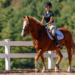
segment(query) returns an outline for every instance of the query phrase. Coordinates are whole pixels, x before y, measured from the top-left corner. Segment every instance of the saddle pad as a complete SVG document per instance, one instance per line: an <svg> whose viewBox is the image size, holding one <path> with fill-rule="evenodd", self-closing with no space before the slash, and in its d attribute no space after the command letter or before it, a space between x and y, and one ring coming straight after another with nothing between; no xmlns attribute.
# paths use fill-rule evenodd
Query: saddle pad
<svg viewBox="0 0 75 75"><path fill-rule="evenodd" d="M59 30L55 30L57 31L55 32L57 35L58 40L60 40L64 38L64 37L63 33ZM48 30L46 28L47 32L47 33L50 39L53 40L54 40L52 36L50 34Z"/></svg>

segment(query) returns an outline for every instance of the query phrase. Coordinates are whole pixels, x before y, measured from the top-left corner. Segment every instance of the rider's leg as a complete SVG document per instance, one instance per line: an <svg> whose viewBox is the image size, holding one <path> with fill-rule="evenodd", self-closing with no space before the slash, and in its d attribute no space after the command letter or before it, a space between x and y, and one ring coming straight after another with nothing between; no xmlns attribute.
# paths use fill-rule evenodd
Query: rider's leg
<svg viewBox="0 0 75 75"><path fill-rule="evenodd" d="M59 41L58 41L56 33L55 35L56 27L56 26L54 25L48 26L48 27L51 31L53 39L54 37L56 47L59 47L60 45Z"/></svg>
<svg viewBox="0 0 75 75"><path fill-rule="evenodd" d="M56 34L52 37L54 38L56 47L59 47L60 45L60 44L57 38L57 34Z"/></svg>

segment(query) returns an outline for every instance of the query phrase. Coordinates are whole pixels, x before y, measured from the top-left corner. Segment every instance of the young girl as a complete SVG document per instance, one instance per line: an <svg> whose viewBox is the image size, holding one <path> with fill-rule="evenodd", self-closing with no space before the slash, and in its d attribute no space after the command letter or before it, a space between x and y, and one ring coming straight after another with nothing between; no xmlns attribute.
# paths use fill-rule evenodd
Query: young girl
<svg viewBox="0 0 75 75"><path fill-rule="evenodd" d="M56 47L59 47L60 45L59 41L58 41L56 33L55 35L56 27L54 20L54 13L49 9L53 6L52 5L50 2L46 2L45 4L46 12L43 13L43 17L41 23L43 24L45 19L46 23L47 26L50 30L52 34L53 39L54 37Z"/></svg>

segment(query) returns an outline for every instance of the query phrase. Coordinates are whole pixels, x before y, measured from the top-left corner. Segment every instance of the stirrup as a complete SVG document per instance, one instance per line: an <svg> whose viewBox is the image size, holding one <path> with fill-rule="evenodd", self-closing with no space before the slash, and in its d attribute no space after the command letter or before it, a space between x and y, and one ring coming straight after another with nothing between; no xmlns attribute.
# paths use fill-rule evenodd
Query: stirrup
<svg viewBox="0 0 75 75"><path fill-rule="evenodd" d="M56 40L55 45L56 47L60 47L60 43L57 41Z"/></svg>

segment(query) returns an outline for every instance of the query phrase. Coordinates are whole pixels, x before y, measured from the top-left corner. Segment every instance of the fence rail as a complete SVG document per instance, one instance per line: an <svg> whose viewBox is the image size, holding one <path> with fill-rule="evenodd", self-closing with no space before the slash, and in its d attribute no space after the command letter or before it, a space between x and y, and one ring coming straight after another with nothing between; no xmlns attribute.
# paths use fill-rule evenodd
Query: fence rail
<svg viewBox="0 0 75 75"><path fill-rule="evenodd" d="M32 42L30 41L10 41L9 39L5 39L5 41L0 41L0 46L5 46L5 53L0 53L0 58L5 58L5 70L11 70L10 62L10 58L34 58L35 57L37 53L10 53L10 46L33 46ZM57 57L57 55L51 51L48 51L48 53L44 53L44 57L48 57L48 69L52 69L53 67L53 57ZM67 57L68 56L67 53L62 53L64 57Z"/></svg>

